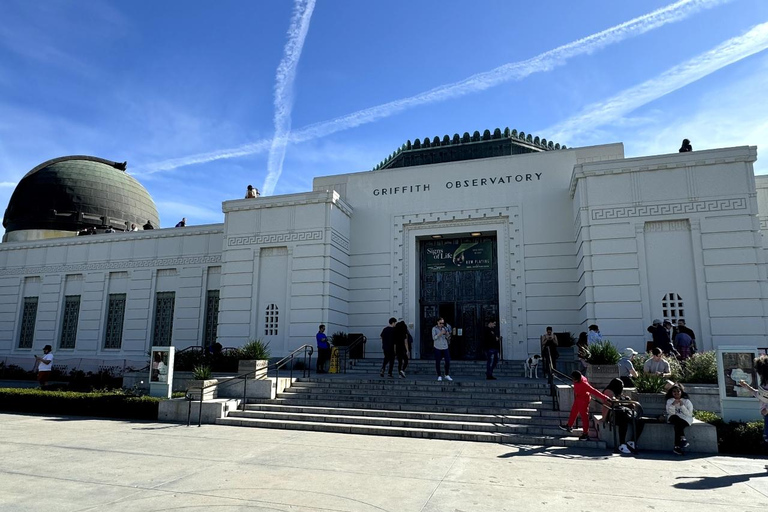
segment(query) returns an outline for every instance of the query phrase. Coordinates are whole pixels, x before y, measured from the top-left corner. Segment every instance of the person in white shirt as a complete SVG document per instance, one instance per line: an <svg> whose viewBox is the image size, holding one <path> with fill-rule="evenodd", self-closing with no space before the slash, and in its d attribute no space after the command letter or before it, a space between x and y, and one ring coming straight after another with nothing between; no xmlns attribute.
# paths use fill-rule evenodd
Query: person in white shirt
<svg viewBox="0 0 768 512"><path fill-rule="evenodd" d="M46 345L43 349L43 357L35 355L35 359L38 364L38 381L42 389L47 385L51 373L53 358L52 349L51 345Z"/></svg>
<svg viewBox="0 0 768 512"><path fill-rule="evenodd" d="M432 330L432 337L434 345L434 350L435 364L437 375L437 381L443 381L440 365L441 359L445 359L445 378L448 382L453 380L450 376L450 354L449 350L450 330L446 326L444 319L441 316Z"/></svg>

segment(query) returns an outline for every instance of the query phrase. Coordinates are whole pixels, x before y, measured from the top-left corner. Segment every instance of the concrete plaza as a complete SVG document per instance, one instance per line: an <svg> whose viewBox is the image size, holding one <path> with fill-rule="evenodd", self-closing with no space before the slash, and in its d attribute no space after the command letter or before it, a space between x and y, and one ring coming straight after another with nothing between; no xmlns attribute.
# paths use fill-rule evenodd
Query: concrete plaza
<svg viewBox="0 0 768 512"><path fill-rule="evenodd" d="M604 451L507 445L219 426L187 427L182 425L69 417L53 417L1 414L0 419L0 511L152 511L159 510L222 511L391 511L395 512L514 511L554 510L568 512L619 509L628 512L643 510L729 512L767 509L768 503L768 459L758 458L674 456L670 453L648 453L635 457L614 455Z"/></svg>

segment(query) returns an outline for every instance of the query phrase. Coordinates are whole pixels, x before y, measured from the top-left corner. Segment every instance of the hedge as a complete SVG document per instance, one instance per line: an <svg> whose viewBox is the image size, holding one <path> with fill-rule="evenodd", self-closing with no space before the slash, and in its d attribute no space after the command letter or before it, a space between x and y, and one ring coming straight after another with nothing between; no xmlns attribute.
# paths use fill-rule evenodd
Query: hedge
<svg viewBox="0 0 768 512"><path fill-rule="evenodd" d="M727 423L714 413L706 411L695 411L694 416L701 421L714 425L717 431L718 445L718 449L719 453L727 454L768 455L768 446L763 440L763 429L764 425L763 421L741 422L732 421Z"/></svg>
<svg viewBox="0 0 768 512"><path fill-rule="evenodd" d="M69 391L47 391L35 389L0 388L0 410L6 412L15 412L34 413L52 415L71 415L129 419L157 420L158 414L158 405L161 398L145 396L136 396L119 390L113 391L77 392Z"/></svg>

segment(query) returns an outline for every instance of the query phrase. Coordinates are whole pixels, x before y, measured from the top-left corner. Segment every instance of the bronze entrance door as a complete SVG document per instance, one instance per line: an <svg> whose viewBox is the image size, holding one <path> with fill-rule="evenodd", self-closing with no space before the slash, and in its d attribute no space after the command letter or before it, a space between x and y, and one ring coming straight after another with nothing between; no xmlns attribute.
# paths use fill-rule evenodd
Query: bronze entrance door
<svg viewBox="0 0 768 512"><path fill-rule="evenodd" d="M436 239L422 240L420 244L420 354L423 359L433 358L431 331L441 315L454 330L450 347L451 357L460 360L476 360L485 358L482 348L482 338L484 326L490 318L498 321L498 289L497 246L496 238L491 236L448 239Z"/></svg>

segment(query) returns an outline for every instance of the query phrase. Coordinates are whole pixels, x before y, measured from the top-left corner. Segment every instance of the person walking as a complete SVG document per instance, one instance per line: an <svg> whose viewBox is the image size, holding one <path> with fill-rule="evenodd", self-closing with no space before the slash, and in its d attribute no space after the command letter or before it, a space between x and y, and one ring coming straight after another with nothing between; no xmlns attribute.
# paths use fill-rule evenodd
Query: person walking
<svg viewBox="0 0 768 512"><path fill-rule="evenodd" d="M445 378L448 382L453 380L450 376L450 357L449 348L450 332L446 327L444 318L440 316L432 330L432 336L434 349L435 365L437 376L439 382L443 380L440 365L441 360L445 359Z"/></svg>
<svg viewBox="0 0 768 512"><path fill-rule="evenodd" d="M38 364L38 372L37 379L41 389L43 389L48 383L52 368L53 357L51 345L45 345L43 349L43 357L35 355L35 359Z"/></svg>
<svg viewBox="0 0 768 512"><path fill-rule="evenodd" d="M398 372L400 378L406 378L405 371L408 365L410 356L409 343L409 335L407 326L404 321L399 321L394 328L394 340L396 356L398 360Z"/></svg>
<svg viewBox="0 0 768 512"><path fill-rule="evenodd" d="M330 360L331 348L326 334L325 333L326 326L324 324L320 324L316 336L316 340L318 352L316 367L316 373L321 374L328 373L325 369L325 364Z"/></svg>
<svg viewBox="0 0 768 512"><path fill-rule="evenodd" d="M557 337L553 333L553 327L547 326L545 334L541 336L540 340L541 344L541 354L544 360L544 371L545 377L548 377L552 369L557 369L557 360L559 356ZM550 361L551 363L551 369L550 366Z"/></svg>
<svg viewBox="0 0 768 512"><path fill-rule="evenodd" d="M395 356L394 337L394 332L397 319L392 316L389 320L389 325L383 329L380 335L382 342L382 349L384 354L384 358L379 376L384 377L384 373L388 364L388 377L393 379L393 369Z"/></svg>
<svg viewBox="0 0 768 512"><path fill-rule="evenodd" d="M607 396L595 388L588 382L587 378L578 371L574 371L571 375L572 376L574 395L574 400L567 423L566 425L560 425L561 429L567 432L572 432L578 415L580 416L582 425L582 434L579 439L584 440L589 440L589 403L592 395L596 396L601 399L603 403L611 401Z"/></svg>
<svg viewBox="0 0 768 512"><path fill-rule="evenodd" d="M484 333L483 341L487 359L486 372L486 380L496 380L496 377L493 376L493 372L498 363L500 347L500 339L496 327L496 320L489 320Z"/></svg>

